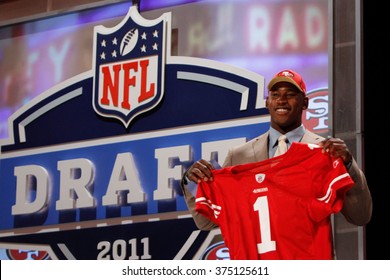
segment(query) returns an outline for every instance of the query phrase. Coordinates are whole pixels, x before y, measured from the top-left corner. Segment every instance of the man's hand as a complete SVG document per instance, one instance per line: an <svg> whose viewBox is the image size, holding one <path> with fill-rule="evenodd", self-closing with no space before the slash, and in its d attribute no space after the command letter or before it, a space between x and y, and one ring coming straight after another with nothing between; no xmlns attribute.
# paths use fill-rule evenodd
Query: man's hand
<svg viewBox="0 0 390 280"><path fill-rule="evenodd" d="M319 143L319 145L323 147L323 152L325 152L329 153L332 157L336 158L340 158L342 159L345 166L347 166L351 164L353 158L345 142L341 139L328 137L327 139Z"/></svg>
<svg viewBox="0 0 390 280"><path fill-rule="evenodd" d="M187 179L192 181L196 183L200 183L202 180L205 181L211 181L213 180L213 176L211 170L215 169L214 168L212 164L205 160L201 159L197 161L187 170L186 175Z"/></svg>

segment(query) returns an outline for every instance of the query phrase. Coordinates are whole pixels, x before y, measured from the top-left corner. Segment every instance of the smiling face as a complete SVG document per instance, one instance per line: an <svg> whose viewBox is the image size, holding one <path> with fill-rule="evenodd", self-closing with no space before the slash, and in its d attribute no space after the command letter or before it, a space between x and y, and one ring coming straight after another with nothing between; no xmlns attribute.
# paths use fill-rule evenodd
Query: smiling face
<svg viewBox="0 0 390 280"><path fill-rule="evenodd" d="M293 85L287 82L279 82L272 87L267 97L266 102L266 107L268 108L271 118L271 126L275 129L284 134L298 127L302 124L302 116L303 110L307 109L308 105L308 98Z"/></svg>

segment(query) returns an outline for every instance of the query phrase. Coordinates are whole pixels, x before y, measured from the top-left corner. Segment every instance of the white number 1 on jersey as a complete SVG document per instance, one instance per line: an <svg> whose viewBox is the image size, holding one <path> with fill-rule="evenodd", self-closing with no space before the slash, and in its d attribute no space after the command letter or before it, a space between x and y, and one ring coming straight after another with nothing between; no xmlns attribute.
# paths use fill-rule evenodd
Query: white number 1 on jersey
<svg viewBox="0 0 390 280"><path fill-rule="evenodd" d="M260 198L259 196L253 206L254 210L258 212L258 216L259 220L260 228L261 243L257 243L257 249L259 254L265 253L271 251L275 251L276 249L276 242L271 240L270 221L269 210L268 205L268 201L266 196L261 196Z"/></svg>

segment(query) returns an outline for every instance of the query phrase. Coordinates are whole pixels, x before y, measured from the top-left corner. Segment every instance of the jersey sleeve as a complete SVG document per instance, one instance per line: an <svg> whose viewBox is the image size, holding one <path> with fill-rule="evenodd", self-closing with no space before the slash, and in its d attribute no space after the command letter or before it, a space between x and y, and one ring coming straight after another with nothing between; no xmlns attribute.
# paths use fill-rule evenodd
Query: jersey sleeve
<svg viewBox="0 0 390 280"><path fill-rule="evenodd" d="M316 197L312 201L310 208L310 215L313 220L320 221L331 214L338 213L342 208L346 192L353 187L354 182L348 173L341 159L335 159L324 153L321 160L322 161L321 166L317 166L316 170L314 171L316 175L313 179L316 185Z"/></svg>
<svg viewBox="0 0 390 280"><path fill-rule="evenodd" d="M198 184L195 203L195 210L205 216L219 226L219 220L218 218L221 213L222 207L218 204L218 200L217 195L213 191L212 187L213 183L209 182L203 182ZM214 191L216 191L216 187Z"/></svg>

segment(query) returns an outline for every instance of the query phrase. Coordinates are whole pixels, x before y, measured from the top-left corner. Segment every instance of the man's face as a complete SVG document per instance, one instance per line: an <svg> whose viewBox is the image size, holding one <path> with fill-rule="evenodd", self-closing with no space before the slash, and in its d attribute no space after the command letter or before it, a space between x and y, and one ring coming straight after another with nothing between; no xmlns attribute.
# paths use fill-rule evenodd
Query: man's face
<svg viewBox="0 0 390 280"><path fill-rule="evenodd" d="M293 85L287 82L279 82L273 86L269 92L266 102L266 105L269 111L271 118L271 126L283 134L288 132L296 128L301 125L302 121L302 114L303 110L307 109L308 105L308 98Z"/></svg>

